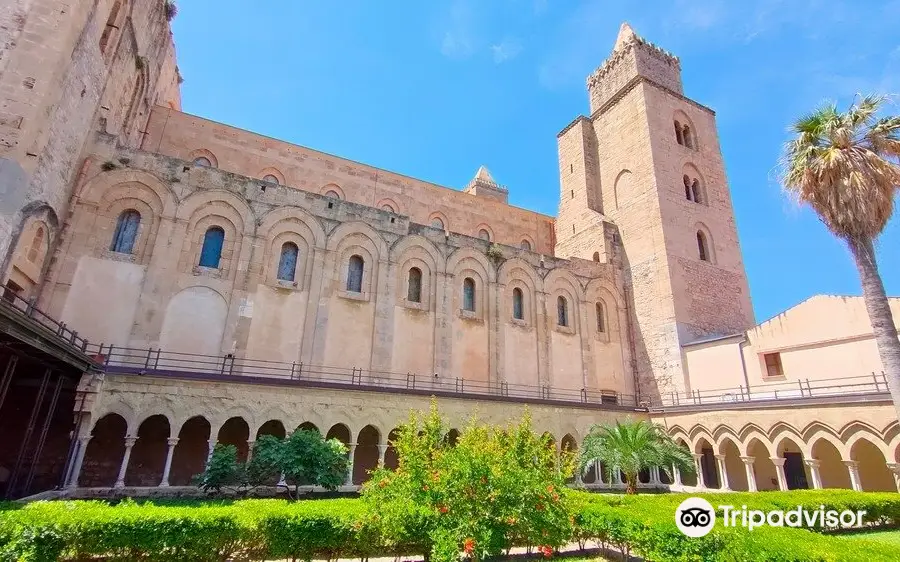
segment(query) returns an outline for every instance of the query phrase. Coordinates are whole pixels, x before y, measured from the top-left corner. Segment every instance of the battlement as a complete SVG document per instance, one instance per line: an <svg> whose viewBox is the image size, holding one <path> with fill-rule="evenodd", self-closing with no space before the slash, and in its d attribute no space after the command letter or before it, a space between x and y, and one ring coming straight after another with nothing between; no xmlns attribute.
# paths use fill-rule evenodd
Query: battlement
<svg viewBox="0 0 900 562"><path fill-rule="evenodd" d="M587 79L586 83L590 96L591 114L612 98L635 77L642 76L678 94L682 93L680 61L678 57L637 35L627 23L623 23L611 54Z"/></svg>

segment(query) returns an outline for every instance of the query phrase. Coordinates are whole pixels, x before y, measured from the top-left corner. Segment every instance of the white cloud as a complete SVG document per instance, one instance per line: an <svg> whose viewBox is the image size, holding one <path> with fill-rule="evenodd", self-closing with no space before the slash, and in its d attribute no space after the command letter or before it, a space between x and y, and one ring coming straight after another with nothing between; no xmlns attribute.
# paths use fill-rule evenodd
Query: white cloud
<svg viewBox="0 0 900 562"><path fill-rule="evenodd" d="M477 16L474 5L468 0L454 0L450 7L449 14L445 14L440 50L444 56L454 59L464 59L469 57L477 51L481 42Z"/></svg>
<svg viewBox="0 0 900 562"><path fill-rule="evenodd" d="M491 50L493 55L493 59L496 64L501 64L516 57L522 50L522 46L516 39L506 38L499 44L491 45Z"/></svg>

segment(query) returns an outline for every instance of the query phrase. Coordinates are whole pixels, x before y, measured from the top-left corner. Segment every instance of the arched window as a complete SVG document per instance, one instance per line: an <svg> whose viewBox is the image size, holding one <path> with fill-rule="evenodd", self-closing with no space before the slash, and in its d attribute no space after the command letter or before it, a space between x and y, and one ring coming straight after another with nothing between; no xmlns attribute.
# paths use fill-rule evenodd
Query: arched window
<svg viewBox="0 0 900 562"><path fill-rule="evenodd" d="M700 188L699 179L694 179L691 185L691 192L693 199L693 201L697 203L701 203Z"/></svg>
<svg viewBox="0 0 900 562"><path fill-rule="evenodd" d="M531 251L532 249L531 243L526 239L523 239L520 243L520 249L528 251Z"/></svg>
<svg viewBox="0 0 900 562"><path fill-rule="evenodd" d="M684 125L682 134L685 146L689 148L693 148L693 143L692 134L690 129L688 125Z"/></svg>
<svg viewBox="0 0 900 562"><path fill-rule="evenodd" d="M26 259L30 262L34 263L36 262L41 251L45 232L43 226L39 226L36 231L32 239L30 247L27 253Z"/></svg>
<svg viewBox="0 0 900 562"><path fill-rule="evenodd" d="M292 282L295 280L295 275L299 251L298 246L292 242L286 242L282 245L277 274L277 279L280 280Z"/></svg>
<svg viewBox="0 0 900 562"><path fill-rule="evenodd" d="M567 301L564 296L559 296L557 300L558 325L564 327L568 326L568 318Z"/></svg>
<svg viewBox="0 0 900 562"><path fill-rule="evenodd" d="M686 175L683 176L683 181L685 192L685 196L687 200L692 201L691 183L690 178Z"/></svg>
<svg viewBox="0 0 900 562"><path fill-rule="evenodd" d="M421 302L421 293L422 273L420 269L416 267L414 267L409 270L408 279L408 288L407 301L419 303Z"/></svg>
<svg viewBox="0 0 900 562"><path fill-rule="evenodd" d="M490 241L490 233L485 229L480 229L478 235L479 238L486 241Z"/></svg>
<svg viewBox="0 0 900 562"><path fill-rule="evenodd" d="M702 231L698 231L696 237L697 235L697 240L699 256L700 260L705 261L710 261L709 255L708 241L706 235Z"/></svg>
<svg viewBox="0 0 900 562"><path fill-rule="evenodd" d="M115 231L110 246L110 251L120 253L131 254L137 237L141 218L140 214L136 210L130 209L124 211L119 215Z"/></svg>
<svg viewBox="0 0 900 562"><path fill-rule="evenodd" d="M471 278L465 278L463 285L463 310L474 312L475 310L475 281Z"/></svg>
<svg viewBox="0 0 900 562"><path fill-rule="evenodd" d="M225 233L221 227L217 226L212 226L205 233L198 266L212 268L219 268Z"/></svg>
<svg viewBox="0 0 900 562"><path fill-rule="evenodd" d="M337 192L333 190L330 190L325 193L325 196L331 198L335 199L340 200L340 196Z"/></svg>
<svg viewBox="0 0 900 562"><path fill-rule="evenodd" d="M101 54L105 54L113 38L118 30L118 23L117 21L119 13L121 10L121 1L117 0L113 5L111 9L99 42L99 46Z"/></svg>
<svg viewBox="0 0 900 562"><path fill-rule="evenodd" d="M594 262L600 262L600 256L599 252L594 252L592 258Z"/></svg>
<svg viewBox="0 0 900 562"><path fill-rule="evenodd" d="M389 212L395 212L393 208L390 205L386 204L384 205L382 205L382 210Z"/></svg>
<svg viewBox="0 0 900 562"><path fill-rule="evenodd" d="M679 145L684 145L683 138L682 127L678 120L674 121L674 125L676 136L676 140Z"/></svg>
<svg viewBox="0 0 900 562"><path fill-rule="evenodd" d="M271 182L269 183L279 184L279 181L277 177L271 174L267 174L261 179L264 181Z"/></svg>
<svg viewBox="0 0 900 562"><path fill-rule="evenodd" d="M362 282L364 267L364 261L362 257L358 255L352 255L349 261L346 287L346 291L351 292L360 293L362 288Z"/></svg>
<svg viewBox="0 0 900 562"><path fill-rule="evenodd" d="M440 218L436 217L434 217L431 222L431 227L434 228L443 230L445 227L443 222Z"/></svg>
<svg viewBox="0 0 900 562"><path fill-rule="evenodd" d="M601 333L606 332L605 320L605 316L604 307L602 303L598 302L596 305L596 311L597 331Z"/></svg>
<svg viewBox="0 0 900 562"><path fill-rule="evenodd" d="M513 318L519 320L524 320L523 301L523 294L522 290L518 288L513 288Z"/></svg>
<svg viewBox="0 0 900 562"><path fill-rule="evenodd" d="M209 167L213 167L211 161L207 158L202 156L194 159L193 162L194 165Z"/></svg>

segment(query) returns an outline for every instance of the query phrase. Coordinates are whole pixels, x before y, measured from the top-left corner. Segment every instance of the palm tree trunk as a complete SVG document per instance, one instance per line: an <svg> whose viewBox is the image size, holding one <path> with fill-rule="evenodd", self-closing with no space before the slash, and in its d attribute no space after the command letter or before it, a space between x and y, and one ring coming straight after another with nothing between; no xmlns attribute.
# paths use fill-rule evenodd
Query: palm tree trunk
<svg viewBox="0 0 900 562"><path fill-rule="evenodd" d="M626 486L626 494L631 495L636 493L637 488L636 484L637 478L637 474L625 474Z"/></svg>
<svg viewBox="0 0 900 562"><path fill-rule="evenodd" d="M864 299L879 353L898 419L900 419L900 342L882 280L878 271L872 240L850 240L848 243L857 265L862 286Z"/></svg>

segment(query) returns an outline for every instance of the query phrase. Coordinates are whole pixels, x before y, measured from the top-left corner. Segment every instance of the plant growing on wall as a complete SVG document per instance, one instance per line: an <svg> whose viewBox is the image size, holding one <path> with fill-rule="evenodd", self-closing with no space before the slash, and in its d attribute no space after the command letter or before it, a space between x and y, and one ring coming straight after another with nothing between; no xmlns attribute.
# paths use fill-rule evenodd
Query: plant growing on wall
<svg viewBox="0 0 900 562"><path fill-rule="evenodd" d="M165 3L165 13L167 21L172 21L177 14L178 10L175 2L171 0L167 0Z"/></svg>
<svg viewBox="0 0 900 562"><path fill-rule="evenodd" d="M501 428L470 422L454 445L444 438L449 429L433 404L428 414L412 414L393 443L398 455L397 471L378 468L364 486L362 496L371 513L371 524L395 547L420 544L431 562L456 562L461 551L474 561L500 554L515 545L533 545L546 555L571 537L569 497L564 485L574 466L571 453L563 452L558 461L552 441L534 433L527 413L517 425Z"/></svg>
<svg viewBox="0 0 900 562"><path fill-rule="evenodd" d="M669 437L661 426L644 420L636 421L627 420L623 423L618 421L614 424L595 425L585 438L577 466L585 474L594 463L599 462L606 466L607 480L611 479L614 470L620 470L624 475L627 494L635 494L639 472L655 466L660 468L671 477L671 470L673 466L683 473L692 474L696 470L691 453Z"/></svg>
<svg viewBox="0 0 900 562"><path fill-rule="evenodd" d="M492 243L488 248L485 253L488 258L495 262L501 261L504 257L502 250L499 245Z"/></svg>

